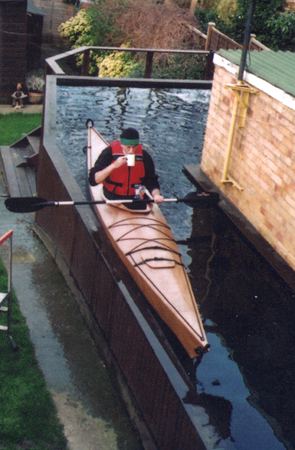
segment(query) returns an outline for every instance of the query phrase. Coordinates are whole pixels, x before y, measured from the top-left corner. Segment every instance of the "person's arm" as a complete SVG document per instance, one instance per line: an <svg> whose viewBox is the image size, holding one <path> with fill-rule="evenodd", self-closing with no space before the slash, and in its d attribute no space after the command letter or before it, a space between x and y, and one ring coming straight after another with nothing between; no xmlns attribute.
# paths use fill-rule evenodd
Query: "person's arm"
<svg viewBox="0 0 295 450"><path fill-rule="evenodd" d="M143 181L143 182L146 187L150 192L154 199L155 203L161 203L164 199L164 198L161 194L160 190L160 186L158 181L158 177L156 173L154 164L153 160L149 154L149 153L144 150L143 153L143 160L145 168L145 177Z"/></svg>
<svg viewBox="0 0 295 450"><path fill-rule="evenodd" d="M106 178L110 176L110 175L114 169L118 168L124 164L127 164L127 160L125 156L120 157L113 161L112 156L111 148L110 146L105 149L102 152L95 163L94 167L90 169L89 174L89 181L90 185L94 186L103 182Z"/></svg>
<svg viewBox="0 0 295 450"><path fill-rule="evenodd" d="M158 189L153 189L151 193L155 202L156 203L160 203L164 201L164 198L160 192L160 190Z"/></svg>
<svg viewBox="0 0 295 450"><path fill-rule="evenodd" d="M104 149L96 161L94 165L90 170L89 173L89 177L88 177L90 185L94 186L98 184L96 181L96 173L102 170L112 163L112 155L110 147L106 147L108 148Z"/></svg>

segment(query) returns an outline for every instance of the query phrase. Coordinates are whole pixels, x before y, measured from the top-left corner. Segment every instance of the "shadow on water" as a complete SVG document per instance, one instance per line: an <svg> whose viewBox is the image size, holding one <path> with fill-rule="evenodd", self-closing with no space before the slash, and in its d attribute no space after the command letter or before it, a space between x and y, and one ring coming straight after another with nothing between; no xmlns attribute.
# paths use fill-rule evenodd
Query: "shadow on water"
<svg viewBox="0 0 295 450"><path fill-rule="evenodd" d="M202 402L206 409L213 409L214 420L223 442L222 448L232 448L247 449L264 449L295 448L295 433L293 425L295 410L294 394L295 360L292 349L295 343L294 321L295 317L295 295L266 262L244 238L219 209L194 210L192 236L206 238L200 239L198 244L190 249L192 260L190 267L192 284L199 300L212 350L203 360L197 371L197 390L200 396L205 395ZM275 436L282 442L278 442Z"/></svg>
<svg viewBox="0 0 295 450"><path fill-rule="evenodd" d="M295 432L292 425L295 411L294 389L295 361L292 351L294 344L295 295L243 237L220 210L214 208L193 210L182 204L161 206L177 240L192 236L190 247L181 246L184 263L189 267L191 280L204 320L211 349L196 370L174 341L175 350L192 379L196 380L195 392L189 392L184 399L188 404L202 406L208 414L209 421L220 437L215 448L230 450L274 450L295 447ZM182 169L185 164L199 162L202 147L210 94L204 91L139 89L135 88L84 88L58 86L57 141L83 191L87 196L86 166L82 150L86 142L85 120L92 117L96 126L108 140L117 138L122 128L129 126L138 128L143 143L155 160L163 192L167 196L176 195L183 196L193 189L191 184L183 174Z"/></svg>

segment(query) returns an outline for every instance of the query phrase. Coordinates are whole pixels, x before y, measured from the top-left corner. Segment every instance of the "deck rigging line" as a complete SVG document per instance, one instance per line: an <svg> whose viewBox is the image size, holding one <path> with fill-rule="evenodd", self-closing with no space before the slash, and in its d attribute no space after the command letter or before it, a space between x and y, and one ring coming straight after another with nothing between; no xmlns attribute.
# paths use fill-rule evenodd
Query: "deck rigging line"
<svg viewBox="0 0 295 450"><path fill-rule="evenodd" d="M141 247L142 243L140 245L129 251L125 254L127 256L143 250L162 250L164 251L173 253L179 256L181 256L182 255L178 252L172 249L154 245L154 246L145 247Z"/></svg>
<svg viewBox="0 0 295 450"><path fill-rule="evenodd" d="M115 222L111 225L108 227L110 228L123 225L126 225L126 221L128 226L132 224L128 222L134 220L139 220L141 219L145 221L148 220L151 222L152 222L168 229L170 229L169 225L161 221L154 218L152 218L145 216L144 218L141 216L135 216L133 217L127 218L119 220L120 221ZM147 224L141 224L144 225L149 225Z"/></svg>
<svg viewBox="0 0 295 450"><path fill-rule="evenodd" d="M119 242L123 238L129 234L135 231L146 227L150 229L154 229L159 231L159 229L157 227L149 225L150 224L144 224L146 225L140 224L142 225L135 226L131 229L127 231L127 232L123 234L118 238L117 237L117 242ZM169 236L162 232L164 235L165 236L168 238ZM138 239L140 239L139 237Z"/></svg>
<svg viewBox="0 0 295 450"><path fill-rule="evenodd" d="M109 226L109 229L129 225L134 227L122 235L117 240L117 242L125 240L139 240L143 241L137 246L139 247L148 241L157 242L159 238L156 239L126 238L129 234L141 228L147 227L159 230L160 227L170 230L169 225L164 223L159 220L153 218L136 216L134 217L122 219ZM169 300L164 294L146 274L142 267L145 263L159 260L171 261L181 266L185 269L184 263L172 259L158 258L152 258L146 259L141 262L137 263L133 255L134 252L141 250L135 246L134 251L129 251L128 254L133 262L133 266L138 268L138 269L155 289L177 314L187 325L189 329L199 337L201 341L206 341L205 333L199 333ZM188 280L186 270L184 270L185 277L189 288L191 302L200 330L204 328L198 312L197 306L194 300L194 296L192 294L192 289ZM175 240L171 238L162 231L161 231L164 237L159 239L165 239L171 242L175 242ZM129 221L140 220L140 219L145 221L150 220L149 224L145 223L141 224L136 222L133 224ZM167 249L163 248L166 251L172 251L167 245Z"/></svg>
<svg viewBox="0 0 295 450"><path fill-rule="evenodd" d="M155 289L159 292L164 299L184 321L192 331L198 335L201 341L205 341L205 334L203 333L201 334L196 331L188 321L177 309L162 292L145 273L139 265L138 268L149 281L151 285L153 285ZM195 311L197 320L201 330L202 330L203 326L203 325L199 316L198 311L196 305L194 301L192 301L192 294L191 296L191 300L194 311ZM131 254L131 257L133 260L134 265L136 265L136 261L134 259ZM186 277L187 277L186 271L185 273Z"/></svg>
<svg viewBox="0 0 295 450"><path fill-rule="evenodd" d="M145 264L149 262L156 261L167 261L172 262L176 264L184 267L184 265L182 262L176 261L177 260L170 258L158 257L155 257L151 258L147 258L139 262L134 264L134 267L137 267L141 265ZM145 277L149 279L147 276Z"/></svg>

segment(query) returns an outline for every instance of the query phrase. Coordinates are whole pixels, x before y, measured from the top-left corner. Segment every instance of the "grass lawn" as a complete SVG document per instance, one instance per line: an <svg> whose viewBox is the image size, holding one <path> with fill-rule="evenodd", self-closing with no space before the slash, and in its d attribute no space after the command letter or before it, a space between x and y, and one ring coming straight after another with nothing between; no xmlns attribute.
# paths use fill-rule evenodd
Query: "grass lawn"
<svg viewBox="0 0 295 450"><path fill-rule="evenodd" d="M0 114L0 145L10 145L22 137L22 135L27 133L37 127L41 124L41 114L37 113L33 114L15 113L11 113L9 114Z"/></svg>
<svg viewBox="0 0 295 450"><path fill-rule="evenodd" d="M12 323L12 331L13 337L19 347L18 352L13 350L4 332L0 332L0 450L66 450L66 441L63 433L63 429L57 417L55 406L46 385L41 371L38 366L25 321L19 309L16 298L13 302ZM37 127L41 121L41 114L28 114L14 113L7 115L0 115L0 145L9 145L22 137L22 133L26 133ZM0 260L0 292L5 292L7 284L5 269ZM0 315L0 323L5 324L5 318L3 311Z"/></svg>
<svg viewBox="0 0 295 450"><path fill-rule="evenodd" d="M25 321L20 312L15 300L13 298L12 327L13 339L20 348L14 352L5 334L1 332L0 339L0 450L61 450L66 449L66 443L62 427L57 417L55 406L46 385L42 374L38 366ZM0 284L3 284L5 276L2 268L0 268ZM4 323L5 318L2 312L0 323Z"/></svg>

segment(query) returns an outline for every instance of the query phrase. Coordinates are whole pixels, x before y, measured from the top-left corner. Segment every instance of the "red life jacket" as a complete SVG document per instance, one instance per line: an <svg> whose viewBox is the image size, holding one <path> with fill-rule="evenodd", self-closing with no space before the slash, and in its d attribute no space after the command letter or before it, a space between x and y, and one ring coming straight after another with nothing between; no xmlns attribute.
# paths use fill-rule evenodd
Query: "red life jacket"
<svg viewBox="0 0 295 450"><path fill-rule="evenodd" d="M145 175L145 170L143 160L143 152L142 145L140 144L135 147L135 165L130 167L125 164L119 168L112 171L111 175L104 180L103 184L106 189L110 192L117 195L122 196L134 196L135 192L134 185L142 184L142 181ZM113 161L117 159L118 157L125 156L120 141L115 141L111 143L112 157Z"/></svg>

